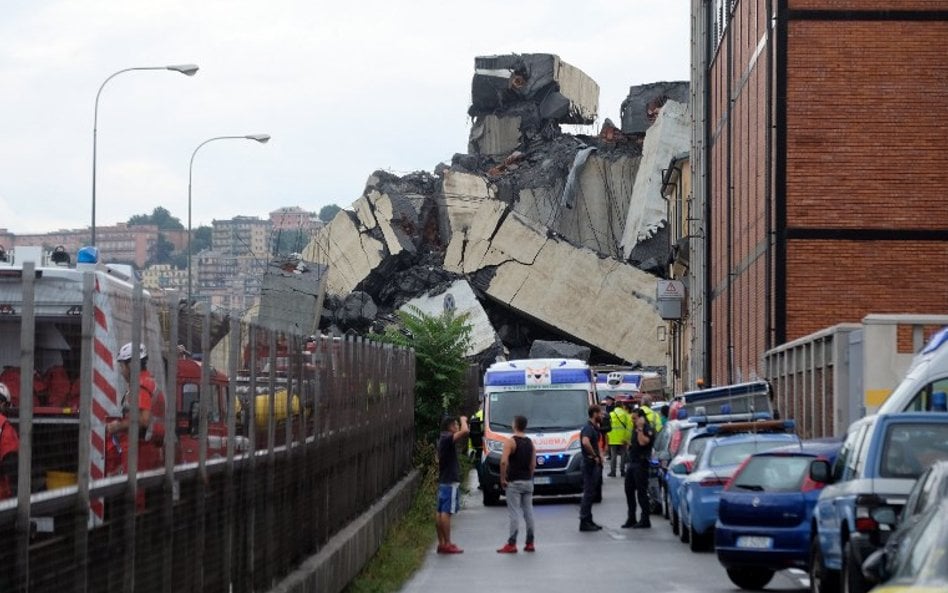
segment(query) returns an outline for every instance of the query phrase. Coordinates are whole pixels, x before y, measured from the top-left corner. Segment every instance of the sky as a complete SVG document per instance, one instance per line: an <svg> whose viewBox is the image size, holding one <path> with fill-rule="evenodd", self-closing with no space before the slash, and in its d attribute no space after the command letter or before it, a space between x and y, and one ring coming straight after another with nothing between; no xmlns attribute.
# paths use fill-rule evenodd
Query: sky
<svg viewBox="0 0 948 593"><path fill-rule="evenodd" d="M98 106L96 225L105 227L163 206L187 224L189 160L197 145L214 136L265 133L273 138L267 145L241 139L211 142L197 152L192 171L192 226L240 215L267 217L269 212L288 205L316 211L329 203L347 207L361 195L367 177L378 168L400 173L431 169L467 148L471 79L476 55L553 52L591 76L600 85L599 124L607 117L619 124L619 107L630 85L689 78L689 1L539 0L456 2L421 0L305 0L82 0L4 0L0 10L0 227L20 234L90 226L92 215L92 157L95 96L106 77L123 68L193 63L201 68L193 78L167 70L126 72L104 85Z"/></svg>

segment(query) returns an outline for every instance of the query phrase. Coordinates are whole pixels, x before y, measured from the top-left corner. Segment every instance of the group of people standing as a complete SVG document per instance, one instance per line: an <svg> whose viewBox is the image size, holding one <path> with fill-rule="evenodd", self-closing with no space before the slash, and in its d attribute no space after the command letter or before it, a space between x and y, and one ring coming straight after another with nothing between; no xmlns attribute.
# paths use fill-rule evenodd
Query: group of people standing
<svg viewBox="0 0 948 593"><path fill-rule="evenodd" d="M505 440L500 465L500 483L505 492L509 518L509 533L507 541L497 552L505 554L516 553L521 516L525 525L526 534L523 552L534 552L534 524L532 498L534 490L533 477L536 467L536 451L533 442L525 433L528 421L526 417L519 415L514 417L512 425L513 435ZM464 551L451 541L450 517L458 511L460 500L460 474L457 450L458 444L466 439L470 432L467 417L461 416L459 420L447 418L442 421L441 432L438 444L439 481L436 521L438 540L437 554L458 554Z"/></svg>
<svg viewBox="0 0 948 593"><path fill-rule="evenodd" d="M591 405L588 410L589 419L580 434L583 456L583 493L580 506L580 531L597 531L603 528L593 520L592 505L601 491L601 484L605 453L599 444L601 433L606 432L607 450L610 461L609 477L615 477L617 464L621 474L625 479L625 492L627 504L627 519L621 528L650 528L650 505L648 495L649 465L656 431L648 413L656 414L646 406L633 408L631 402L627 401L616 405L613 397L607 395L605 411L600 405ZM609 423L604 423L605 414L609 414Z"/></svg>
<svg viewBox="0 0 948 593"><path fill-rule="evenodd" d="M627 503L627 518L621 528L651 528L648 490L650 461L656 433L661 430L663 417L644 405L635 408L630 400L617 404L612 396L604 398L605 406L591 405L588 409L588 420L580 432L582 459L583 491L580 506L580 531L597 531L603 528L593 520L592 506L601 492L603 470L607 451L610 461L609 477L615 477L617 465L625 481L625 492ZM521 516L526 528L524 552L534 552L533 477L537 463L535 446L526 433L528 418L517 415L512 421L513 435L504 442L500 467L500 483L505 493L509 518L509 533L507 541L497 553L516 553ZM470 433L467 416L443 419L438 444L439 482L436 521L439 554L458 554L464 551L451 541L451 516L458 511L460 502L460 471L457 452L458 444L465 441ZM605 448L600 445L604 433L609 445ZM607 413L610 421L604 422Z"/></svg>

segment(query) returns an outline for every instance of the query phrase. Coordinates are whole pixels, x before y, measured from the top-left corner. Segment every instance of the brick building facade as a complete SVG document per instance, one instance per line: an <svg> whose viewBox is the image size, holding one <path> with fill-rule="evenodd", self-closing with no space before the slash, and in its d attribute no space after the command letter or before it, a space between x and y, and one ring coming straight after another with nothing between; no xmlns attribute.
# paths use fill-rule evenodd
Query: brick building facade
<svg viewBox="0 0 948 593"><path fill-rule="evenodd" d="M948 135L948 63L943 56L948 43L948 2L931 0L694 0L693 102L698 102L693 160L697 203L703 206L706 244L708 248L703 372L711 384L722 384L764 376L760 356L765 350L836 323L858 321L869 313L946 313L948 306L948 157L943 147Z"/></svg>

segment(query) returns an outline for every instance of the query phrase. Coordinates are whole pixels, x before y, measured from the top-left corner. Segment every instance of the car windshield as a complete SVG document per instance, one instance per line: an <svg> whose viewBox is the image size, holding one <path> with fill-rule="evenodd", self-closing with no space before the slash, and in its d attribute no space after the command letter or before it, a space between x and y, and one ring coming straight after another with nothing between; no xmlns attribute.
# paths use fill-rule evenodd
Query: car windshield
<svg viewBox="0 0 948 593"><path fill-rule="evenodd" d="M714 467L732 465L741 463L749 456L758 452L763 452L775 448L788 445L787 441L783 440L777 441L770 441L753 440L744 442L720 444L711 450L707 466Z"/></svg>
<svg viewBox="0 0 948 593"><path fill-rule="evenodd" d="M537 432L575 429L585 424L588 418L588 392L580 390L537 389L528 391L508 391L490 394L487 411L491 430L510 431L515 416L520 415L525 416L528 420L527 432Z"/></svg>
<svg viewBox="0 0 948 593"><path fill-rule="evenodd" d="M948 460L948 424L916 423L898 423L890 426L886 434L880 472L880 477L911 479L916 479L930 466L940 460Z"/></svg>
<svg viewBox="0 0 948 593"><path fill-rule="evenodd" d="M740 473L733 478L732 489L774 492L785 492L798 491L807 473L812 457L775 455L751 457Z"/></svg>

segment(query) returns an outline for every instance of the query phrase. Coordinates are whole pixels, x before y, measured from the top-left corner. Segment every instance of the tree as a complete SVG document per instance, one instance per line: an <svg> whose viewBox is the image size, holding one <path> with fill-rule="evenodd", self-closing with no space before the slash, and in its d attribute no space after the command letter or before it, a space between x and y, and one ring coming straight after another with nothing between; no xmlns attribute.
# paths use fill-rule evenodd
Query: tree
<svg viewBox="0 0 948 593"><path fill-rule="evenodd" d="M212 247L212 228L209 226L201 226L193 230L192 243L192 255Z"/></svg>
<svg viewBox="0 0 948 593"><path fill-rule="evenodd" d="M326 223L331 222L336 215L342 208L335 204L331 204L321 208L318 214L319 219Z"/></svg>
<svg viewBox="0 0 948 593"><path fill-rule="evenodd" d="M172 263L172 259L174 251L174 245L166 239L162 233L159 233L157 241L152 248L149 259L146 261L146 265L161 264L165 264Z"/></svg>
<svg viewBox="0 0 948 593"><path fill-rule="evenodd" d="M131 216L128 221L128 226L137 225L155 225L161 230L183 230L184 228L180 220L176 217L171 216L170 212L163 207L159 206L153 209L152 214L143 214Z"/></svg>
<svg viewBox="0 0 948 593"><path fill-rule="evenodd" d="M464 380L468 365L465 355L471 342L472 325L468 321L468 316L446 312L439 316L433 316L425 313L416 307L409 305L406 310L398 311L399 326L389 326L378 340L415 349L416 362L415 417L416 434L426 441L433 441L440 429L440 421L445 413L454 413L461 405Z"/></svg>

